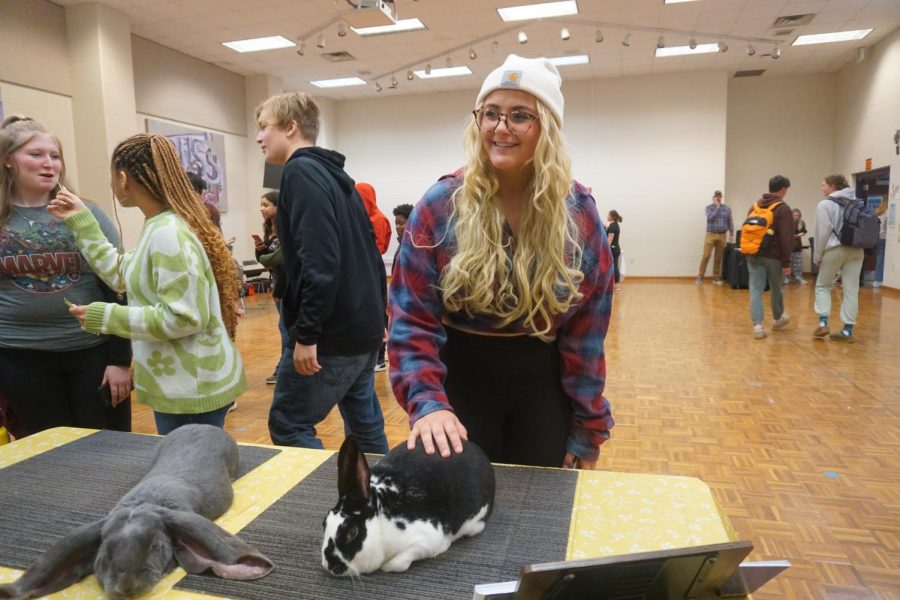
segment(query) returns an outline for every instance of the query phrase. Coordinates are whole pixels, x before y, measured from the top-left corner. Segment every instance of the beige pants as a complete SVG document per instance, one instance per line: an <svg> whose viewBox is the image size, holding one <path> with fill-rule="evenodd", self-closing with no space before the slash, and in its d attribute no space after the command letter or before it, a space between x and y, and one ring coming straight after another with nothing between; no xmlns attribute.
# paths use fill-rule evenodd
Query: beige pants
<svg viewBox="0 0 900 600"><path fill-rule="evenodd" d="M702 258L699 267L699 274L701 277L705 275L707 265L714 248L715 251L714 262L714 279L721 279L721 272L725 246L726 244L726 233L717 233L707 232L705 239Z"/></svg>

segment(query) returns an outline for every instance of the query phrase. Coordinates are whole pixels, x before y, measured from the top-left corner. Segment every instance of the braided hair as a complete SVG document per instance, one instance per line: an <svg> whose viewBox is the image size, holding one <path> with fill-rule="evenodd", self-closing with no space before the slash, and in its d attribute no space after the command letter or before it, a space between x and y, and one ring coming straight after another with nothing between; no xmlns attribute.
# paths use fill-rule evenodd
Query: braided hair
<svg viewBox="0 0 900 600"><path fill-rule="evenodd" d="M212 266L219 297L222 319L229 336L234 340L237 321L233 308L238 300L238 282L234 262L221 231L214 227L204 206L197 201L195 193L181 165L174 146L170 140L160 135L143 133L134 135L120 142L113 152L111 162L114 169L125 171L150 193L152 197L172 209L174 213L183 219L200 241Z"/></svg>

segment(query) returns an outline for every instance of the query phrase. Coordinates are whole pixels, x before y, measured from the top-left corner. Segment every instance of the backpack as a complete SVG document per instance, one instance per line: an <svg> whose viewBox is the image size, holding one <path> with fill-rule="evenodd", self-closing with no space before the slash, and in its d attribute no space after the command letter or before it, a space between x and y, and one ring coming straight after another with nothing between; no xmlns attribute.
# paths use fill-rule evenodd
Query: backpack
<svg viewBox="0 0 900 600"><path fill-rule="evenodd" d="M747 255L755 255L761 252L765 252L771 246L775 231L771 228L774 220L774 209L783 202L777 201L763 208L756 202L741 227L740 252Z"/></svg>
<svg viewBox="0 0 900 600"><path fill-rule="evenodd" d="M842 198L828 197L843 207L843 220L839 230L834 231L842 245L857 248L869 249L875 247L879 239L880 224L872 208L867 205L865 201L858 199L852 201Z"/></svg>

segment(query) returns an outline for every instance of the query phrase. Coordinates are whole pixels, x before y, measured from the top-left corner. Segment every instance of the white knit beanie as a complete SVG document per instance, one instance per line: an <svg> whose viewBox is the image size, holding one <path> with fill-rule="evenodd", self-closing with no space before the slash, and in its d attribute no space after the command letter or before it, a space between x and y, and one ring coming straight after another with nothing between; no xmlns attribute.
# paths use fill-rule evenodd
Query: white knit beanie
<svg viewBox="0 0 900 600"><path fill-rule="evenodd" d="M527 59L510 53L503 65L491 72L486 78L476 100L476 107L479 107L490 93L498 89L517 89L530 93L543 102L551 112L561 129L563 121L564 99L561 90L561 79L558 69L546 58Z"/></svg>

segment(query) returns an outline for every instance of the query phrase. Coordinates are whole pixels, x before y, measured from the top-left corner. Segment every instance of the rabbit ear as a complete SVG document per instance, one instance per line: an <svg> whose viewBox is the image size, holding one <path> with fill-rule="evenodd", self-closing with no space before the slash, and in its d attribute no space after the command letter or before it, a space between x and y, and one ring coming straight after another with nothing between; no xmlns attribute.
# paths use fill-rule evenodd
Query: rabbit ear
<svg viewBox="0 0 900 600"><path fill-rule="evenodd" d="M338 480L339 496L352 502L366 504L369 499L369 481L370 477L369 468L364 454L360 451L358 443L354 436L348 436L343 443L339 451L338 462L339 482Z"/></svg>
<svg viewBox="0 0 900 600"><path fill-rule="evenodd" d="M231 534L200 515L191 512L161 509L165 526L173 541L173 552L179 565L190 573L201 573L209 569L223 579L249 580L263 577L273 570L274 564L257 550L239 538Z"/></svg>
<svg viewBox="0 0 900 600"><path fill-rule="evenodd" d="M80 527L57 542L26 570L20 578L11 584L0 585L0 598L19 598L24 599L44 596L65 588L81 580L93 571L96 554L101 542L101 532L105 520L100 520Z"/></svg>

